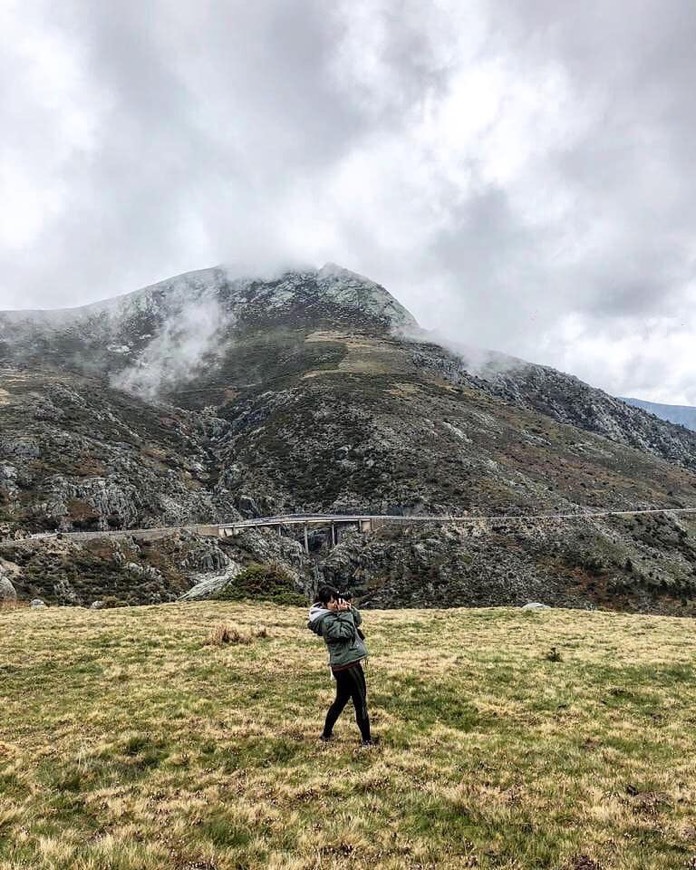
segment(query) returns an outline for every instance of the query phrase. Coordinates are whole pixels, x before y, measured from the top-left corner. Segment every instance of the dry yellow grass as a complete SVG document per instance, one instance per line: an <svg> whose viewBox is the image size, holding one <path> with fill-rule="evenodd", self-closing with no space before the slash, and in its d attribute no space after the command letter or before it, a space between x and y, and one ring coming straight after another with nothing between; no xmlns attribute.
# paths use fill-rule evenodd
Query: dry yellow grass
<svg viewBox="0 0 696 870"><path fill-rule="evenodd" d="M383 745L378 750L360 750L357 730L346 710L333 745L316 740L333 691L320 642L304 628L304 610L256 604L206 603L104 611L65 609L3 611L0 616L0 868L87 870L282 868L527 868L672 870L696 866L695 751L694 623L676 619L568 611L524 612L510 609L366 612L364 621L372 656L368 671L371 712ZM250 643L209 642L224 627Z"/></svg>
<svg viewBox="0 0 696 870"><path fill-rule="evenodd" d="M29 602L22 600L0 600L0 611L15 611L19 609L25 609L29 607Z"/></svg>

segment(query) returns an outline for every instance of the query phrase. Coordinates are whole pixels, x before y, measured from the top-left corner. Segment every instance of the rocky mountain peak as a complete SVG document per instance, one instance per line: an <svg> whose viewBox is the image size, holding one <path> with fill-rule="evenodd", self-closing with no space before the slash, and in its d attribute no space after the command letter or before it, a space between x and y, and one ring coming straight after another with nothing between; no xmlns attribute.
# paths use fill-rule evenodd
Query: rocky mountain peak
<svg viewBox="0 0 696 870"><path fill-rule="evenodd" d="M386 321L393 327L401 330L418 329L418 324L413 315L382 286L361 275L328 262L317 273L317 284L320 290L327 298L345 306L366 312Z"/></svg>
<svg viewBox="0 0 696 870"><path fill-rule="evenodd" d="M14 325L31 324L35 327L63 328L73 324L105 319L115 325L121 320L134 315L147 313L165 318L193 304L219 303L225 314L236 319L258 314L258 309L278 312L298 305L317 304L337 305L357 313L371 316L389 326L400 328L417 328L415 318L382 286L367 278L333 263L328 263L319 269L285 270L271 276L235 275L231 269L221 266L188 272L122 295L77 307L49 310L0 311L0 332L9 333Z"/></svg>
<svg viewBox="0 0 696 870"><path fill-rule="evenodd" d="M0 312L0 364L41 363L83 371L110 373L134 364L143 365L167 355L196 360L245 334L272 329L300 329L337 328L379 334L417 329L416 320L383 286L330 262L319 269L288 270L268 277L234 276L230 268L218 267L186 273L118 297L74 308L56 310Z"/></svg>

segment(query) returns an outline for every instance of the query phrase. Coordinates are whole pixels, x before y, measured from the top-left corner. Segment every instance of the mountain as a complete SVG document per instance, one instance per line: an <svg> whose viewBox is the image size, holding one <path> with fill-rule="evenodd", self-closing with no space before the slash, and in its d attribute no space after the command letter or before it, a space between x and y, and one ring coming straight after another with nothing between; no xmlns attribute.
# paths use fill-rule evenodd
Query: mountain
<svg viewBox="0 0 696 870"><path fill-rule="evenodd" d="M64 539L47 543L5 542L0 558L22 593L81 603L116 588L126 601L173 599L195 581L217 573L229 578L250 562L279 563L296 583L309 587L319 576L347 586L375 606L523 603L531 598L558 604L691 613L696 587L696 529L686 514L476 523L477 515L511 517L635 508L683 508L693 505L696 486L696 434L658 419L556 371L494 354L442 347L380 284L333 265L262 278L239 278L219 268L187 274L104 303L58 312L5 312L0 315L0 515L7 539L24 532L124 529L218 521L289 512L351 512L470 515L473 520L455 527L423 525L348 535L329 551L321 534L313 535L314 557L308 560L293 537L252 533L220 543L183 533L159 544L131 539L117 547Z"/></svg>
<svg viewBox="0 0 696 870"><path fill-rule="evenodd" d="M684 427L696 432L696 407L656 403L634 398L622 398L622 400L628 404L641 409L662 419Z"/></svg>

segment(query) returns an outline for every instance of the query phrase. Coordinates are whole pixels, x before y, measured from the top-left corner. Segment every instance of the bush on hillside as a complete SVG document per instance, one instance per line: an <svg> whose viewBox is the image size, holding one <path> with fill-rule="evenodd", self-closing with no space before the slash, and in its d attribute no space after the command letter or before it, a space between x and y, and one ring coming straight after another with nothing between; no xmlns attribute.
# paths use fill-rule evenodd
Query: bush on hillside
<svg viewBox="0 0 696 870"><path fill-rule="evenodd" d="M124 607L128 606L128 602L121 599L115 596L107 596L101 599L101 609L110 609Z"/></svg>
<svg viewBox="0 0 696 870"><path fill-rule="evenodd" d="M251 563L245 568L228 584L221 591L217 597L223 600L255 600L270 601L277 604L297 606L302 606L307 603L305 597L296 590L293 579L283 567L275 563Z"/></svg>

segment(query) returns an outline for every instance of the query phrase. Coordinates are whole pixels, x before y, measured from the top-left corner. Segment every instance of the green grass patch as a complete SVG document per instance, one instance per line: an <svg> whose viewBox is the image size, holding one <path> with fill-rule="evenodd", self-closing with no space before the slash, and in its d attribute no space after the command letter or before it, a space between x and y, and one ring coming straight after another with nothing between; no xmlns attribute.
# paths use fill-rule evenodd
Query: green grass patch
<svg viewBox="0 0 696 870"><path fill-rule="evenodd" d="M373 729L383 740L378 750L361 750L351 709L339 720L333 744L317 740L333 691L321 642L305 629L306 610L256 600L253 604L222 602L103 611L63 609L0 612L0 672L3 712L0 730L0 869L112 870L276 868L547 868L551 870L675 870L696 864L696 832L693 821L696 688L694 678L696 642L691 622L672 618L551 610L532 614L512 609L364 612L371 657L367 675ZM209 643L221 624L245 642Z"/></svg>

